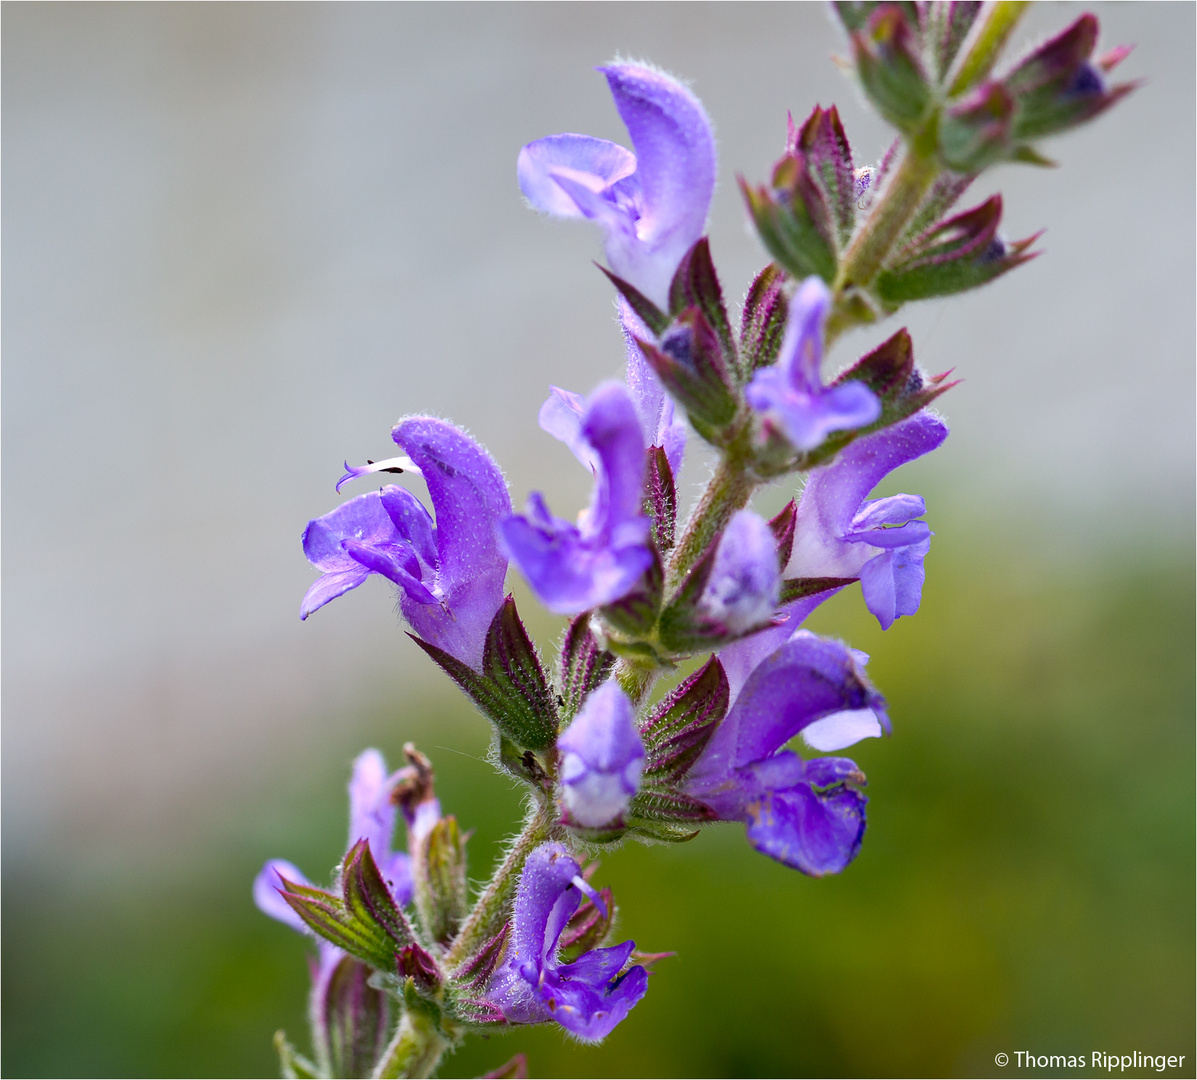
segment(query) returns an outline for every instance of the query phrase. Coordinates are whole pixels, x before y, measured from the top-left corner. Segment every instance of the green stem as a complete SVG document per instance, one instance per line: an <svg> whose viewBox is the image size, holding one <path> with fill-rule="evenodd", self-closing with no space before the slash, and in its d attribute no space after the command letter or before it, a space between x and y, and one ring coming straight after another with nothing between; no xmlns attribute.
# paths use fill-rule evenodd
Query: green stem
<svg viewBox="0 0 1197 1080"><path fill-rule="evenodd" d="M933 153L920 152L915 142L909 142L894 178L886 185L862 230L856 236L841 263L834 290L837 301L851 285L865 287L870 284L901 235L939 172L939 166Z"/></svg>
<svg viewBox="0 0 1197 1080"><path fill-rule="evenodd" d="M381 1080L393 1080L401 1078L430 1077L450 1043L437 1030L430 1018L421 1013L408 1009L404 1014L389 1045L372 1075Z"/></svg>
<svg viewBox="0 0 1197 1080"><path fill-rule="evenodd" d="M544 801L537 804L484 891L479 897L444 959L444 966L450 974L499 931L510 914L511 903L525 862L529 854L549 837L556 819L556 806L550 801Z"/></svg>
<svg viewBox="0 0 1197 1080"><path fill-rule="evenodd" d="M982 16L982 21L976 32L971 35L971 46L958 65L956 74L949 89L949 97L956 97L983 80L991 70L1008 38L1020 19L1027 5L1027 0L996 0Z"/></svg>
<svg viewBox="0 0 1197 1080"><path fill-rule="evenodd" d="M750 477L743 461L737 456L730 454L721 460L688 522L684 534L674 549L666 575L666 594L676 588L702 555L733 514L747 504L757 483Z"/></svg>

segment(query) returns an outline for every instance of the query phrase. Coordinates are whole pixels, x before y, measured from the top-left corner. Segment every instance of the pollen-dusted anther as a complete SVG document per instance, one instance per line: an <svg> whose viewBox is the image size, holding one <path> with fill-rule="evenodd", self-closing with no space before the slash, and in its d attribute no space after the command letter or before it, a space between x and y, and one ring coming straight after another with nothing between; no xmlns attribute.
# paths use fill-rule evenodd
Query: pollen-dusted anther
<svg viewBox="0 0 1197 1080"><path fill-rule="evenodd" d="M378 461L367 459L366 466L350 466L347 460L344 464L346 472L337 482L336 489L339 494L343 485L356 478L373 473L384 473L395 474L412 473L416 475L423 475L422 471L408 456L398 456Z"/></svg>

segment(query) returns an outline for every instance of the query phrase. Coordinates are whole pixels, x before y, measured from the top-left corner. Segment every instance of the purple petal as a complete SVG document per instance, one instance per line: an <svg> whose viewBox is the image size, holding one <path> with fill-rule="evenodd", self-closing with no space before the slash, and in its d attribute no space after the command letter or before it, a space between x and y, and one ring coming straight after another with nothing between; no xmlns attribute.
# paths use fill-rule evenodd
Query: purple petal
<svg viewBox="0 0 1197 1080"><path fill-rule="evenodd" d="M347 850L361 839L367 840L376 863L381 867L389 860L396 817L396 808L390 797L395 778L389 774L382 754L377 749L367 749L356 758L348 788L350 816Z"/></svg>
<svg viewBox="0 0 1197 1080"><path fill-rule="evenodd" d="M476 668L480 665L486 633L502 600L507 561L498 544L495 527L512 512L503 476L488 453L460 429L438 419L417 416L401 420L392 433L395 441L422 469L435 512L438 565L436 583L441 605L423 605L401 596L403 614L420 637Z"/></svg>
<svg viewBox="0 0 1197 1080"><path fill-rule="evenodd" d="M354 561L342 548L341 540L353 539L365 544L380 543L392 543L402 539L382 505L379 492L371 492L351 499L324 516L309 522L303 537L303 551L310 562L324 572L335 572L356 569Z"/></svg>
<svg viewBox="0 0 1197 1080"><path fill-rule="evenodd" d="M675 78L643 65L618 63L599 69L607 78L617 108L629 132L636 154L644 204L638 231L641 241L655 245L667 244L678 252L670 276L684 253L701 237L714 190L717 170L715 146L710 122L699 100Z"/></svg>
<svg viewBox="0 0 1197 1080"><path fill-rule="evenodd" d="M888 629L898 617L915 614L920 606L922 586L925 578L923 561L930 547L929 538L896 550L883 551L864 564L860 572L862 592L867 608L878 620L883 629Z"/></svg>
<svg viewBox="0 0 1197 1080"><path fill-rule="evenodd" d="M380 498L383 509L387 513L399 534L410 543L424 566L434 572L438 564L434 521L426 507L415 495L405 488L394 485L387 485L381 490Z"/></svg>
<svg viewBox="0 0 1197 1080"><path fill-rule="evenodd" d="M619 316L625 340L626 360L625 379L635 405L647 446L662 446L676 478L681 468L687 435L685 423L677 418L673 402L665 392L658 378L649 365L635 339L650 340L654 336L621 296L618 301Z"/></svg>
<svg viewBox="0 0 1197 1080"><path fill-rule="evenodd" d="M810 723L836 712L871 707L881 699L866 680L850 650L840 643L821 638L807 631L798 631L780 648L757 666L686 780L687 786L700 796L721 786L736 770L764 760ZM728 790L714 806L719 811L736 804L736 792Z"/></svg>
<svg viewBox="0 0 1197 1080"><path fill-rule="evenodd" d="M644 968L637 965L612 985L600 988L593 987L585 982L562 979L547 980L542 992L552 1018L581 1040L587 1042L598 1042L607 1036L626 1016L629 1011L646 994L648 977Z"/></svg>
<svg viewBox="0 0 1197 1080"><path fill-rule="evenodd" d="M407 543L371 546L351 540L344 540L341 545L351 557L369 571L386 577L403 590L405 599L416 604L427 605L438 603L437 599L413 573L420 570L413 548Z"/></svg>
<svg viewBox="0 0 1197 1080"><path fill-rule="evenodd" d="M642 497L645 471L644 440L635 406L626 388L619 383L604 383L589 398L582 425L582 435L598 454L602 464L591 508L588 529L607 537L622 523L642 518Z"/></svg>
<svg viewBox="0 0 1197 1080"><path fill-rule="evenodd" d="M837 873L843 870L858 853L865 830L865 797L851 787L837 787L826 793L817 793L806 784L788 790L769 792L752 808L747 830L749 841L756 849L785 864L813 876Z"/></svg>
<svg viewBox="0 0 1197 1080"><path fill-rule="evenodd" d="M777 618L784 620L779 625L751 635L723 648L717 653L729 682L729 706L734 703L746 680L763 660L774 653L792 637L812 611L843 588L839 586L792 602L778 611Z"/></svg>
<svg viewBox="0 0 1197 1080"><path fill-rule="evenodd" d="M910 521L903 525L851 531L842 538L849 542L866 544L872 547L890 550L918 545L928 540L932 534L928 525L921 521Z"/></svg>
<svg viewBox="0 0 1197 1080"><path fill-rule="evenodd" d="M310 883L299 869L293 864L284 860L275 859L267 861L253 882L253 896L255 904L262 912L297 931L306 934L310 933L306 925L299 916L281 896L279 890L284 888L283 879L296 884L310 887Z"/></svg>
<svg viewBox="0 0 1197 1080"><path fill-rule="evenodd" d="M577 614L618 600L629 593L652 563L652 555L646 544L641 543L619 549L610 548L601 541L582 537L577 528L558 519L549 527L534 523L537 502L530 498L528 517L513 516L499 526L500 535L506 549L542 603L557 614ZM640 535L645 542L649 531L646 527Z"/></svg>
<svg viewBox="0 0 1197 1080"><path fill-rule="evenodd" d="M600 827L620 818L638 789L646 753L636 725L632 704L617 682L611 680L601 685L588 696L578 714L556 745L562 754L561 781L563 801L572 820L583 827Z"/></svg>
<svg viewBox="0 0 1197 1080"><path fill-rule="evenodd" d="M585 400L582 396L555 386L550 386L550 395L542 405L537 416L540 428L568 446L579 462L593 472L599 468L600 462L597 454L582 435L582 419L585 412Z"/></svg>
<svg viewBox="0 0 1197 1080"><path fill-rule="evenodd" d="M534 209L558 217L576 218L584 215L576 203L554 179L552 174L555 169L565 168L581 174L590 174L605 188L632 175L637 169L637 157L619 144L584 135L566 133L540 139L526 145L520 152L517 163L517 173L521 191Z"/></svg>
<svg viewBox="0 0 1197 1080"><path fill-rule="evenodd" d="M369 570L356 563L352 569L324 574L307 590L301 604L301 621L332 600L362 584L369 577Z"/></svg>
<svg viewBox="0 0 1197 1080"><path fill-rule="evenodd" d="M788 440L796 449L807 451L819 446L831 432L866 426L876 420L881 412L880 402L870 389L859 381L850 381L829 389L794 389L784 372L777 367L770 367L757 372L745 391L746 399L752 408L775 418L782 428Z"/></svg>
<svg viewBox="0 0 1197 1080"><path fill-rule="evenodd" d="M789 305L786 327L776 365L785 374L790 389L812 393L823 390L820 369L823 351L823 328L831 302L831 293L820 277L812 276L806 279L798 289Z"/></svg>
<svg viewBox="0 0 1197 1080"><path fill-rule="evenodd" d="M852 529L858 531L890 525L901 525L925 515L926 508L924 499L919 495L899 494L894 496L866 501L852 519Z"/></svg>
<svg viewBox="0 0 1197 1080"><path fill-rule="evenodd" d="M871 553L843 540L843 536L853 531L853 520L869 493L889 472L939 446L947 436L948 428L940 418L923 411L900 423L855 440L842 451L831 464L812 470L798 506L794 545L787 576L855 576Z"/></svg>
<svg viewBox="0 0 1197 1080"><path fill-rule="evenodd" d="M709 579L700 602L705 615L737 634L767 623L773 615L780 593L781 581L776 539L768 525L760 516L749 510L741 510L731 518L719 542Z"/></svg>
<svg viewBox="0 0 1197 1080"><path fill-rule="evenodd" d="M844 749L866 738L880 737L884 732L876 713L871 709L859 709L836 713L811 723L801 731L801 735L805 743L813 749L825 753Z"/></svg>

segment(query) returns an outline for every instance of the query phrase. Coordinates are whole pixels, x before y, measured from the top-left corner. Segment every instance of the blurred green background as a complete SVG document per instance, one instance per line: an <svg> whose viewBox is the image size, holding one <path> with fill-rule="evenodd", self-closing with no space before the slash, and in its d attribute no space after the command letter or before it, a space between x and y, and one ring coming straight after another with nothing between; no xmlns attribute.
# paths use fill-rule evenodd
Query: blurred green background
<svg viewBox="0 0 1197 1080"><path fill-rule="evenodd" d="M516 503L538 488L562 516L586 504L589 478L533 421L550 382L582 393L619 372L623 355L594 230L539 220L521 204L513 172L519 146L554 131L626 137L594 66L615 56L646 57L691 80L716 125L720 173L709 233L726 295L739 298L766 257L747 229L734 177L763 178L784 144L785 113L838 104L858 162L877 161L891 138L829 58L846 44L821 4L3 4L2 552L3 1073L8 1076L276 1075L270 1037L280 1026L304 1046L305 942L252 908L249 883L266 857L289 858L319 880L342 854L349 762L370 744L395 761L409 738L434 757L443 802L470 829L474 876L482 878L519 813L518 796L483 763L485 727L400 631L390 590L373 581L301 625L297 606L313 575L297 543L304 521L334 508L341 461L384 457L396 416L424 410L465 425L503 464ZM860 858L841 878L810 881L753 852L730 824L677 848L622 847L600 869L621 903L623 929L645 949L679 954L661 964L645 1000L601 1048L583 1048L546 1029L472 1042L446 1064L444 1075L475 1076L526 1049L534 1076L1002 1075L994 1054L1166 1053L1194 1060L1194 352L1197 9L1191 4L1096 4L1104 45L1135 43L1125 76L1148 81L1108 116L1047 147L1062 169L1000 168L977 184L974 202L1002 190L1008 239L1046 228L1044 256L981 291L904 310L921 364L965 379L941 403L953 432L944 448L886 483L927 497L934 537L922 610L881 635L851 589L812 621L874 655L869 671L890 701L896 735L854 749L870 780L870 826ZM1075 19L1075 5L1031 7L1016 50ZM836 369L898 328L897 320L847 336L828 359ZM560 631L514 588L543 646ZM693 494L706 463L691 450L680 489ZM790 493L771 490L759 508L774 511Z"/></svg>
<svg viewBox="0 0 1197 1080"><path fill-rule="evenodd" d="M625 931L645 948L679 953L659 966L646 999L601 1048L581 1047L546 1029L471 1041L441 1070L444 1076L474 1076L526 1050L534 1076L998 1075L996 1052L1184 1054L1194 1062L1193 577L1187 552L1118 552L1069 574L1037 564L1034 556L939 523L922 610L883 636L853 593L837 598L812 624L875 654L869 669L891 703L896 736L854 749L870 780L870 826L860 858L841 878L809 880L751 851L738 825L717 826L678 848L626 846L604 858L599 877L615 889ZM93 868L82 891L70 865L4 876L4 1075L274 1075L269 1034L279 1026L304 1041L305 944L248 904L248 885L264 853L291 858L316 877L337 858L344 840L344 773L360 742L344 742L339 754L237 806L213 806L226 825L215 842L158 855L143 875ZM370 738L394 760L411 736L435 759L442 801L471 829L472 872L481 878L518 809L516 795L483 763L484 723L448 693L414 705L379 705L368 722Z"/></svg>

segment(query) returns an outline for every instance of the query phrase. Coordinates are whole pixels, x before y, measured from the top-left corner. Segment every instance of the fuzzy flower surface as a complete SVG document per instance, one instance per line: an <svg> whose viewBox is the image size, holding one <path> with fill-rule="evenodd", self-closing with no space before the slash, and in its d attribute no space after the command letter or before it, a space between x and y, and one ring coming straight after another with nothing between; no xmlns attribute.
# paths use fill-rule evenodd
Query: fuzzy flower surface
<svg viewBox="0 0 1197 1080"><path fill-rule="evenodd" d="M583 879L577 863L562 844L546 843L529 854L518 888L506 955L491 979L485 998L511 1023L556 1022L583 1041L596 1042L606 1037L646 993L648 976L644 968L636 965L624 971L634 949L634 942L590 950L568 964L558 963L557 950L564 928L581 903L584 892L601 907L602 901Z"/></svg>
<svg viewBox="0 0 1197 1080"><path fill-rule="evenodd" d="M861 438L848 445L829 465L812 470L798 506L793 549L786 576L807 577L859 578L866 605L885 630L899 617L917 612L925 575L923 562L930 546L931 528L919 518L926 512L923 497L904 493L868 501L867 496L884 477L898 467L939 447L949 434L946 424L936 415L923 411L897 424Z"/></svg>
<svg viewBox="0 0 1197 1080"><path fill-rule="evenodd" d="M594 472L595 485L591 503L574 524L552 515L539 492L529 496L524 516L510 516L498 526L503 547L546 607L559 614L576 614L617 600L629 594L653 561L648 538L651 524L642 511L642 493L645 471L644 441L635 405L625 386L610 382L600 387L586 402L577 430L563 439ZM568 416L569 408L555 412L549 423ZM562 437L551 425L550 432ZM569 402L563 395L556 400Z"/></svg>
<svg viewBox="0 0 1197 1080"><path fill-rule="evenodd" d="M373 572L399 586L401 612L417 635L476 669L481 665L485 636L501 603L507 563L496 538L496 525L511 513L511 503L501 471L487 452L462 430L437 418L417 416L401 420L391 435L425 479L435 513L435 519L413 493L395 485L351 499L332 512L309 523L303 537L304 554L324 575L309 588L301 607L301 619L365 581Z"/></svg>
<svg viewBox="0 0 1197 1080"><path fill-rule="evenodd" d="M823 386L820 370L823 353L824 324L831 304L831 292L819 277L813 275L804 281L790 303L785 332L776 363L757 372L745 392L750 406L776 423L790 443L800 451L815 449L831 432L865 426L880 417L881 406L875 394L861 382L852 380L830 387Z"/></svg>
<svg viewBox="0 0 1197 1080"><path fill-rule="evenodd" d="M789 740L829 718L842 718L815 739L823 746L852 744L856 728L866 729L864 713L871 715L873 727L888 726L883 700L861 671L861 655L841 644L799 629L778 649L759 662L739 690L733 704L684 782L687 793L708 805L721 819L744 821L750 844L761 852L810 876L840 873L858 853L864 835L866 799L858 789L865 777L851 759L835 757L804 759L784 747Z"/></svg>
<svg viewBox="0 0 1197 1080"><path fill-rule="evenodd" d="M516 164L521 191L534 209L560 218L587 218L596 222L606 234L606 253L611 269L662 308L667 307L669 284L683 256L703 233L717 174L715 143L710 122L699 100L678 80L652 67L633 63L615 63L599 69L606 77L618 111L629 132L635 153L607 140L571 133L548 136L524 146Z"/></svg>

